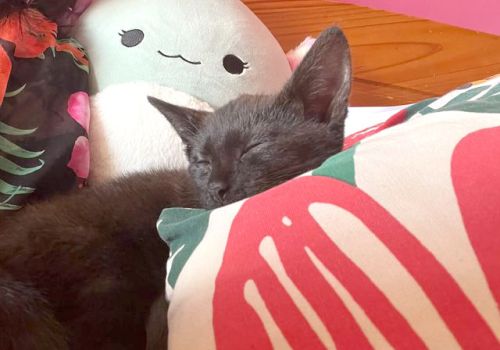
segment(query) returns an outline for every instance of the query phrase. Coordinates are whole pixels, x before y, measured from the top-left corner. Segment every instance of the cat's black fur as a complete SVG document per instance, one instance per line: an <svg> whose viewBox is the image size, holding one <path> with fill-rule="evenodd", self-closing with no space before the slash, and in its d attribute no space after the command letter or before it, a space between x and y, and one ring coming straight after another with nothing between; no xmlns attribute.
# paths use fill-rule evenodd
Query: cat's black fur
<svg viewBox="0 0 500 350"><path fill-rule="evenodd" d="M202 207L213 208L227 204L263 191L318 166L328 157L341 150L343 142L344 122L346 116L351 83L351 68L350 55L346 39L337 27L324 32L313 46L282 91L276 96L242 96L219 109L211 116L202 119L203 113L182 109L151 98L152 103L167 116L178 131L187 147L187 152L190 164L189 169L201 193Z"/></svg>
<svg viewBox="0 0 500 350"><path fill-rule="evenodd" d="M149 323L153 325L146 337L146 323L153 301L163 292L167 249L157 235L155 223L162 209L168 207L197 207L214 208L260 192L320 165L324 160L341 149L351 77L350 55L345 37L339 29L333 27L321 35L283 90L277 96L243 96L223 107L210 116L150 99L174 126L185 143L190 164L189 171L168 171L136 175L71 195L28 206L19 214L3 220L0 224L0 350L48 349L143 349L147 339L151 350L165 334L154 327L165 321L164 302L156 301Z"/></svg>
<svg viewBox="0 0 500 350"><path fill-rule="evenodd" d="M133 176L104 186L86 189L72 196L62 196L40 204L30 206L0 225L0 350L51 349L143 349L145 340L145 320L152 302L164 289L165 265L168 249L155 231L155 224L162 208L171 206L198 207L196 193L186 171L171 171Z"/></svg>

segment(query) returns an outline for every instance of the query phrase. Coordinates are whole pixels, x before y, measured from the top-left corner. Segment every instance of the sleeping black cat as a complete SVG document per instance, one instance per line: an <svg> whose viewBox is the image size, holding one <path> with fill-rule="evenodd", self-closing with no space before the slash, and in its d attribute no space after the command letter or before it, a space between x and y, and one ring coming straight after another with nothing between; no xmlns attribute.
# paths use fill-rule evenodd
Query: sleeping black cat
<svg viewBox="0 0 500 350"><path fill-rule="evenodd" d="M164 268L168 250L156 233L155 222L164 207L192 207L215 208L261 192L320 165L324 160L341 149L351 78L350 54L345 37L339 29L332 28L323 32L283 90L275 96L243 96L223 107L210 116L178 107L150 98L151 103L161 111L176 129L186 145L186 151L190 162L189 171L168 171L135 175L98 187L83 190L77 194L26 207L22 212L3 221L0 226L0 350L46 349L143 349L146 344L146 322L152 302L163 292L165 272Z"/></svg>

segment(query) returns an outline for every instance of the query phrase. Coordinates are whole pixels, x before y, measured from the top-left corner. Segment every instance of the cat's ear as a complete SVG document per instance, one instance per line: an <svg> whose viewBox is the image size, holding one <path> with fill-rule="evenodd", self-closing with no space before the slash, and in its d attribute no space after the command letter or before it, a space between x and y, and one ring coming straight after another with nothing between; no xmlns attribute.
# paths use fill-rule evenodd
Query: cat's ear
<svg viewBox="0 0 500 350"><path fill-rule="evenodd" d="M158 111L164 115L174 128L186 146L190 146L199 129L204 118L211 114L210 112L199 111L171 104L151 96L148 96L148 100Z"/></svg>
<svg viewBox="0 0 500 350"><path fill-rule="evenodd" d="M351 90L351 60L349 46L346 38L339 27L332 27L322 32L293 74L278 97L277 103L285 103L291 100L302 104L305 118L342 126L347 114L348 100Z"/></svg>

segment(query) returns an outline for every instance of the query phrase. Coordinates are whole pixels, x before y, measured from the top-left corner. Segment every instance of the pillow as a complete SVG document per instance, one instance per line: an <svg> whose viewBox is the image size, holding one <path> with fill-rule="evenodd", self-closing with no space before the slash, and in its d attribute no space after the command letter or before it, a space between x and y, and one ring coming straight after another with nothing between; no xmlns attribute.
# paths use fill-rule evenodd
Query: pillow
<svg viewBox="0 0 500 350"><path fill-rule="evenodd" d="M167 267L166 289L169 302L169 349L238 349L427 348L444 349L467 348L493 349L499 347L500 331L500 234L500 76L452 92L442 97L411 106L384 123L347 141L354 144L328 160L319 168L254 197L215 210L165 209L158 222L159 235L172 247Z"/></svg>
<svg viewBox="0 0 500 350"><path fill-rule="evenodd" d="M5 16L0 23L0 213L21 208L28 201L45 198L54 194L81 187L88 175L89 163L89 147L87 137L89 122L88 77L88 63L82 48L77 42L70 38L56 39L57 25L46 18L35 9L23 9Z"/></svg>

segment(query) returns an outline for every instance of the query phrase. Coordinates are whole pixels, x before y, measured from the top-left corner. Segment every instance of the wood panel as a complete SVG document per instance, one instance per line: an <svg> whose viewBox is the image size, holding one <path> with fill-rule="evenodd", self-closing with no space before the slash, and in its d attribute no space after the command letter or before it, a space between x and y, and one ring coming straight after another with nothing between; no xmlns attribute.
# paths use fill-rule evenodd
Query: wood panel
<svg viewBox="0 0 500 350"><path fill-rule="evenodd" d="M254 11L269 28L286 51L296 46L308 35L316 35L323 29L335 23L344 29L352 48L354 75L354 84L352 98L352 105L390 105L414 102L425 98L440 95L467 82L477 80L500 73L500 37L458 28L430 21L343 3L334 3L318 0L244 0L247 6Z"/></svg>

